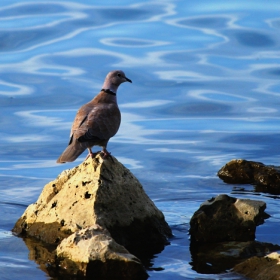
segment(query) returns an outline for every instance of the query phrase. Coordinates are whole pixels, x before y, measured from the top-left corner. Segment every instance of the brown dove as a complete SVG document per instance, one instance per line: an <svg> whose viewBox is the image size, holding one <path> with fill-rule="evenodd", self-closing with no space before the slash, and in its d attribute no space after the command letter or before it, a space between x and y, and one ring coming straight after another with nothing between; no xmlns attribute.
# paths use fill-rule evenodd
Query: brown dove
<svg viewBox="0 0 280 280"><path fill-rule="evenodd" d="M97 154L93 153L91 149L93 146L97 145L102 147L103 158L105 158L111 154L106 150L109 139L116 134L119 128L121 120L121 115L118 107L116 95L119 85L124 82L128 82L132 83L132 81L126 77L123 71L119 70L115 70L108 73L106 77L102 88L98 95L94 97L91 101L84 105L78 110L71 129L70 136L70 140L68 146L60 156L56 162L59 163L72 162L88 148L89 154L87 158L90 156L93 157Z"/></svg>

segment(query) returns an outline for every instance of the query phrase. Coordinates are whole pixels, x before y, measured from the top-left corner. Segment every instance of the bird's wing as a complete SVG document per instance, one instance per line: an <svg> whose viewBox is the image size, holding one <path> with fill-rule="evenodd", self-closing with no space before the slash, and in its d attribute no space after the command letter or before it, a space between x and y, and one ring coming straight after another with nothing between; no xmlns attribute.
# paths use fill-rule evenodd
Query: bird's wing
<svg viewBox="0 0 280 280"><path fill-rule="evenodd" d="M89 112L93 109L93 105L91 105L88 103L87 103L80 108L76 114L75 118L72 125L70 133L70 138L69 145L70 145L73 139L74 133L86 122Z"/></svg>
<svg viewBox="0 0 280 280"><path fill-rule="evenodd" d="M87 117L90 112L94 107L95 106L90 106L88 103L84 105L78 110L74 120L72 126L70 134L70 136L86 121Z"/></svg>
<svg viewBox="0 0 280 280"><path fill-rule="evenodd" d="M99 140L108 140L117 133L120 125L121 117L119 109L116 104L97 104L91 107L91 110L88 112L86 108L78 111L77 115L79 114L81 115L77 116L72 127L72 130L76 139L79 139L80 142Z"/></svg>

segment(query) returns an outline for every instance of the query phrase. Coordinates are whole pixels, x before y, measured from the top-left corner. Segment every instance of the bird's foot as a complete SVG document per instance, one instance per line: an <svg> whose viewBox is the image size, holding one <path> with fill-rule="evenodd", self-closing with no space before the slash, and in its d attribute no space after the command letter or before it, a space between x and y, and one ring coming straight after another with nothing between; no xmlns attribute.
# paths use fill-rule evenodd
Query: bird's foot
<svg viewBox="0 0 280 280"><path fill-rule="evenodd" d="M100 152L101 151L94 153L93 152L89 152L89 153L85 159L85 161L89 158L95 158Z"/></svg>
<svg viewBox="0 0 280 280"><path fill-rule="evenodd" d="M89 149L88 148L89 152L89 153L85 159L86 161L89 158L94 158L99 154L101 155L102 159L106 159L111 158L113 161L113 157L112 157L110 152L107 151L107 149L103 149L102 151L97 151L99 152L94 153Z"/></svg>
<svg viewBox="0 0 280 280"><path fill-rule="evenodd" d="M110 152L109 152L105 149L103 149L100 153L103 159L111 158L113 161L113 159Z"/></svg>

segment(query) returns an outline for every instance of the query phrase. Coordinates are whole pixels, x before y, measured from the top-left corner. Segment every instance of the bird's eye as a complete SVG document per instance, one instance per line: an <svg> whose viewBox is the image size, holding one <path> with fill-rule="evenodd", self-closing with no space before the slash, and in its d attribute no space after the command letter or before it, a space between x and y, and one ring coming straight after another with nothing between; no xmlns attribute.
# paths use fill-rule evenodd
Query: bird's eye
<svg viewBox="0 0 280 280"><path fill-rule="evenodd" d="M121 77L121 74L119 73L116 75L119 77Z"/></svg>

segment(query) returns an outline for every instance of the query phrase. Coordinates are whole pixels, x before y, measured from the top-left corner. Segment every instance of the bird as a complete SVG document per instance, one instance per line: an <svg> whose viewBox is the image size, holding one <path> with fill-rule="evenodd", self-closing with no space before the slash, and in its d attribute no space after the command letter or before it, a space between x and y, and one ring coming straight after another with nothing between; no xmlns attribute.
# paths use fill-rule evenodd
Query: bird
<svg viewBox="0 0 280 280"><path fill-rule="evenodd" d="M108 73L101 90L92 100L84 105L78 110L72 125L69 144L57 160L57 163L73 162L88 148L89 153L86 159L89 157L95 157L97 153L92 152L91 148L96 145L102 147L102 157L105 158L111 155L107 150L107 144L110 138L116 134L120 126L121 120L121 114L117 102L116 94L119 86L125 82L133 83L129 78L127 78L122 70L115 70Z"/></svg>

